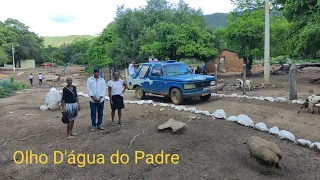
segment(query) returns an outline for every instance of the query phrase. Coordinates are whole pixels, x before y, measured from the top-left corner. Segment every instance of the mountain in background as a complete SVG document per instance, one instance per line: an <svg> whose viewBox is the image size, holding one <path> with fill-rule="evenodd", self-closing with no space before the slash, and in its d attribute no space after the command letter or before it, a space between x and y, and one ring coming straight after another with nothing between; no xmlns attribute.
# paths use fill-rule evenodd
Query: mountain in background
<svg viewBox="0 0 320 180"><path fill-rule="evenodd" d="M215 13L208 15L204 15L205 19L207 23L210 27L219 28L223 28L227 26L228 14L229 13Z"/></svg>
<svg viewBox="0 0 320 180"><path fill-rule="evenodd" d="M49 45L53 46L54 47L58 47L64 44L69 44L73 41L75 40L90 39L94 38L94 36L88 35L72 35L68 36L47 36L43 37L44 39L44 43L46 47Z"/></svg>

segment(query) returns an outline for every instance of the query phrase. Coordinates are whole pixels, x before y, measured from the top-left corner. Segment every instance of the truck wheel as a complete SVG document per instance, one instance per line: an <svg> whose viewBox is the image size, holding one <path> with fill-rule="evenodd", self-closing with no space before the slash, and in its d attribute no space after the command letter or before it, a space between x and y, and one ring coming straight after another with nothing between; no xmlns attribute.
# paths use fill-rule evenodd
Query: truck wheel
<svg viewBox="0 0 320 180"><path fill-rule="evenodd" d="M142 90L141 86L137 86L136 88L135 86L135 92L136 98L140 100L144 98L145 94L146 93Z"/></svg>
<svg viewBox="0 0 320 180"><path fill-rule="evenodd" d="M206 101L210 99L211 95L210 93L210 95L202 96L200 96L200 98L202 101Z"/></svg>
<svg viewBox="0 0 320 180"><path fill-rule="evenodd" d="M184 99L180 90L176 88L173 88L170 93L170 97L172 102L177 105L179 105L183 103Z"/></svg>

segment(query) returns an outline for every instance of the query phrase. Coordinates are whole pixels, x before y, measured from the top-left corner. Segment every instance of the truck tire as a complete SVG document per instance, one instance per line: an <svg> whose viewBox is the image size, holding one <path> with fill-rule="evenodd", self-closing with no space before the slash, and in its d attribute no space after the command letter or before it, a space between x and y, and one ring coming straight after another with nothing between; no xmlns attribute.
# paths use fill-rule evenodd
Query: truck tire
<svg viewBox="0 0 320 180"><path fill-rule="evenodd" d="M184 99L181 92L178 88L173 88L170 93L170 97L172 102L174 103L172 104L181 105L183 103Z"/></svg>
<svg viewBox="0 0 320 180"><path fill-rule="evenodd" d="M206 101L210 99L211 95L211 94L204 96L200 96L200 98L202 101Z"/></svg>
<svg viewBox="0 0 320 180"><path fill-rule="evenodd" d="M144 98L145 94L146 93L142 90L141 86L136 86L135 89L135 95L137 99L142 100Z"/></svg>

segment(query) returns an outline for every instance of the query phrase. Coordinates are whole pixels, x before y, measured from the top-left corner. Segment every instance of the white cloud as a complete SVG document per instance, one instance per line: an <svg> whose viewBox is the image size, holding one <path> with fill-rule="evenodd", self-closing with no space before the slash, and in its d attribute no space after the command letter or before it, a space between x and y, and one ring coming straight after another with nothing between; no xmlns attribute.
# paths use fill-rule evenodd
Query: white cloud
<svg viewBox="0 0 320 180"><path fill-rule="evenodd" d="M76 35L94 35L100 32L114 19L117 5L123 4L127 7L133 8L134 7L144 6L147 2L144 0L70 0L54 0L56 1L48 0L12 0L1 2L0 22L8 18L13 18L18 20L30 27L30 30L35 32L42 36L53 36ZM205 14L209 14L219 12L231 12L232 6L229 0L184 0L192 7L197 8L201 8ZM171 2L177 3L180 0L171 0ZM63 23L60 22L63 20L68 20Z"/></svg>

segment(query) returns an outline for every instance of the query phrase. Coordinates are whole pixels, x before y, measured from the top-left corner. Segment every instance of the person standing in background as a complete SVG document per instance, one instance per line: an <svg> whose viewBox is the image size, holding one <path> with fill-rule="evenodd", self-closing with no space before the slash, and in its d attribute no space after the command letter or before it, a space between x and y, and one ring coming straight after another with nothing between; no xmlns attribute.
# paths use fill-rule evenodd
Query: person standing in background
<svg viewBox="0 0 320 180"><path fill-rule="evenodd" d="M130 76L134 74L135 72L135 66L137 65L134 64L134 60L131 60L131 61L128 68L128 72Z"/></svg>
<svg viewBox="0 0 320 180"><path fill-rule="evenodd" d="M29 78L31 86L33 85L33 74L31 72L29 75Z"/></svg>
<svg viewBox="0 0 320 180"><path fill-rule="evenodd" d="M158 62L158 61L154 56L153 54L149 60L149 62Z"/></svg>
<svg viewBox="0 0 320 180"><path fill-rule="evenodd" d="M94 76L89 78L87 81L87 86L88 94L90 98L90 105L91 115L92 127L91 132L95 131L97 127L99 130L103 130L102 123L103 114L104 106L104 102L106 94L106 83L104 79L100 77L100 73L98 68L94 68ZM98 122L96 122L96 115L98 112Z"/></svg>
<svg viewBox="0 0 320 180"><path fill-rule="evenodd" d="M43 84L42 83L43 77L41 73L39 73L38 76L39 86Z"/></svg>
<svg viewBox="0 0 320 180"><path fill-rule="evenodd" d="M110 100L111 110L112 110L111 112L112 124L110 125L114 125L114 121L115 111L118 110L118 124L123 125L121 119L122 114L122 110L124 107L123 93L124 93L127 88L127 85L123 80L119 79L119 72L117 71L116 70L113 74L113 79L108 82L108 92Z"/></svg>

